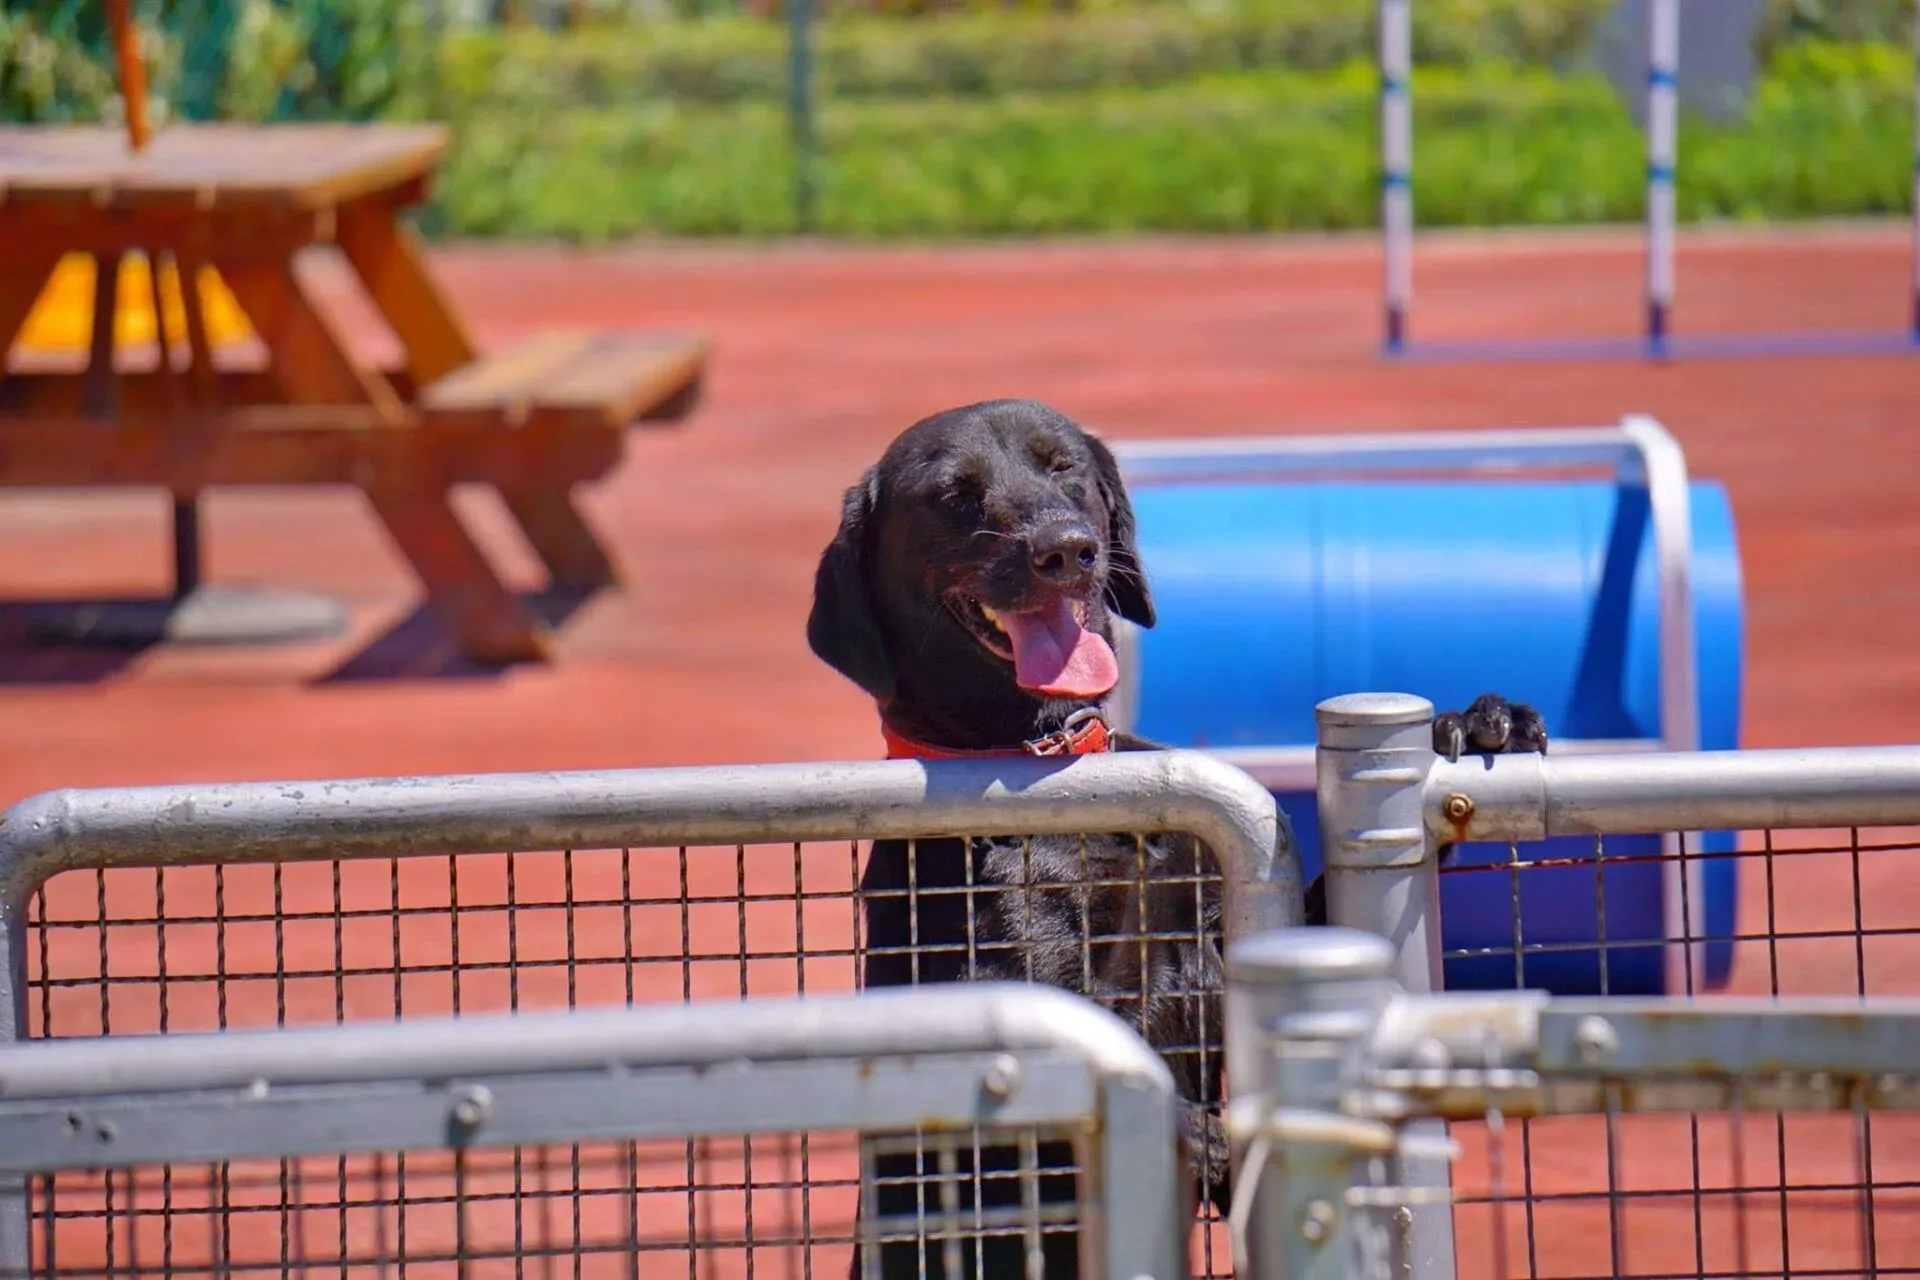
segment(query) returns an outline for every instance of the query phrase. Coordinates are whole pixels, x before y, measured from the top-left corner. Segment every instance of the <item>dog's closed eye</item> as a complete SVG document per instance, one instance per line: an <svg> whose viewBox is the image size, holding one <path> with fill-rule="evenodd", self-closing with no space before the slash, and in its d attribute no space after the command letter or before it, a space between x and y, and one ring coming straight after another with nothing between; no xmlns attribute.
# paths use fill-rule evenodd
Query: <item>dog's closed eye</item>
<svg viewBox="0 0 1920 1280"><path fill-rule="evenodd" d="M964 470L949 475L937 487L937 495L942 502L963 507L971 507L984 499L986 488L985 479L976 471Z"/></svg>

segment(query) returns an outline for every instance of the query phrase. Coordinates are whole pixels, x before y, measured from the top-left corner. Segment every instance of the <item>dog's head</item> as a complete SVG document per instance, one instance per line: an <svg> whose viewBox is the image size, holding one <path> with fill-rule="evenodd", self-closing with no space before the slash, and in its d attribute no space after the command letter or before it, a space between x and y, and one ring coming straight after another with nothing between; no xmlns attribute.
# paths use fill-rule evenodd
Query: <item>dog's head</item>
<svg viewBox="0 0 1920 1280"><path fill-rule="evenodd" d="M1151 627L1155 613L1135 543L1135 520L1113 454L1070 419L1038 403L1006 399L934 414L906 430L846 496L841 525L820 561L808 634L814 653L872 694L884 709L898 702L945 705L947 721L1016 696L1025 700L1028 718L1047 700L1082 705L1100 700L1118 681L1110 615Z"/></svg>

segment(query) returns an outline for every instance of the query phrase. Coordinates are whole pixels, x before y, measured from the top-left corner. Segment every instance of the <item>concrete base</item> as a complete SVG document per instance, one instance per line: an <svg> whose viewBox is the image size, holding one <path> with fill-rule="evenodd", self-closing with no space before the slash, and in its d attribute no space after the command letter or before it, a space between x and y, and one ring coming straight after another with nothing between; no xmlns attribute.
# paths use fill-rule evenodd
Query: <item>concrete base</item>
<svg viewBox="0 0 1920 1280"><path fill-rule="evenodd" d="M199 645L228 644L269 644L334 637L346 632L350 619L345 606L332 597L278 589L231 586L200 587L184 597L47 603L27 612L26 629L33 639L58 643L137 647L163 643Z"/></svg>

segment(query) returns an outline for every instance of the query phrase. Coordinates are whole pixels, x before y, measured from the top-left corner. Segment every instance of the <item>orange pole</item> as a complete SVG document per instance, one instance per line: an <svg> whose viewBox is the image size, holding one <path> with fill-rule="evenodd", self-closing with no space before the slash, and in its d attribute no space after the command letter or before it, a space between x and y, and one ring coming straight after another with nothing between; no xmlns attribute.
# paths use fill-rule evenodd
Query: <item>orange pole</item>
<svg viewBox="0 0 1920 1280"><path fill-rule="evenodd" d="M147 108L147 85L144 66L140 56L137 33L132 17L130 0L105 0L114 40L130 147L136 152L144 148L150 136Z"/></svg>

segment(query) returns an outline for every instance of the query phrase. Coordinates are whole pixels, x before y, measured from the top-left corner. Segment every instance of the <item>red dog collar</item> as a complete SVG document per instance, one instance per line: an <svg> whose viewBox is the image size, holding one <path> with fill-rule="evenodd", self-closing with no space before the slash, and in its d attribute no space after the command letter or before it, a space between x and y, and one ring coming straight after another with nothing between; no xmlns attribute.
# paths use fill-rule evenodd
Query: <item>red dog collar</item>
<svg viewBox="0 0 1920 1280"><path fill-rule="evenodd" d="M917 742L898 733L882 719L881 728L887 747L887 759L952 759L1027 756L1043 757L1104 753L1112 750L1108 727L1098 711L1090 708L1074 713L1058 731L1024 742L1018 748L977 750L938 747Z"/></svg>

